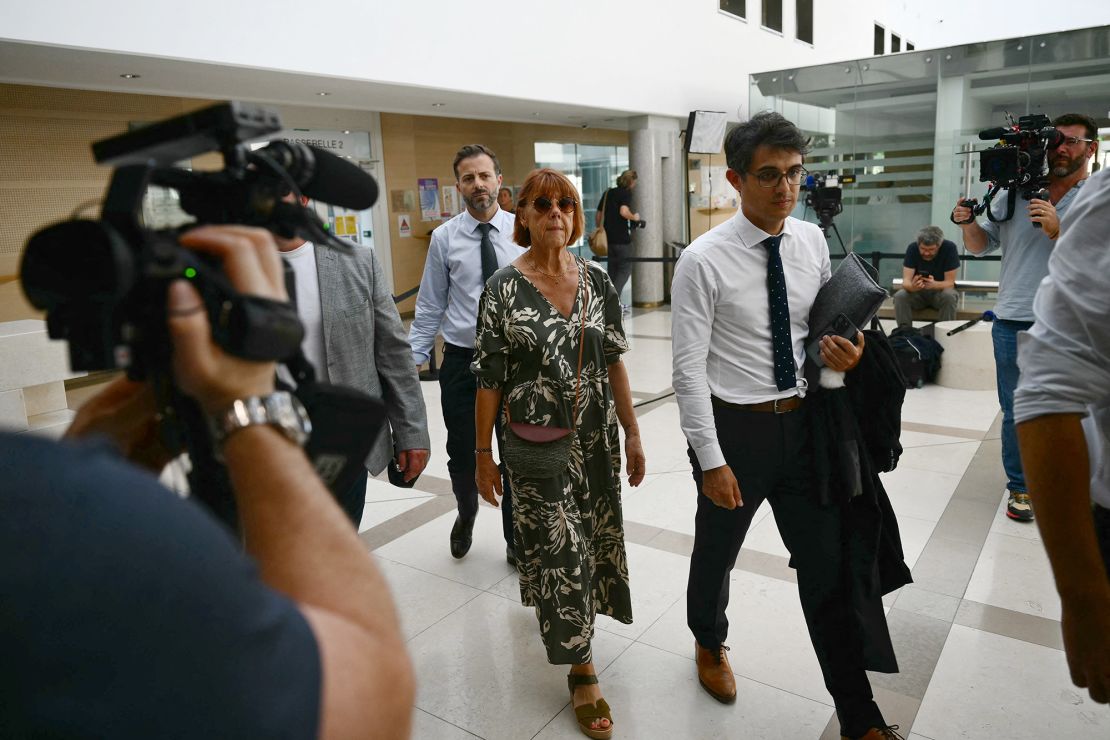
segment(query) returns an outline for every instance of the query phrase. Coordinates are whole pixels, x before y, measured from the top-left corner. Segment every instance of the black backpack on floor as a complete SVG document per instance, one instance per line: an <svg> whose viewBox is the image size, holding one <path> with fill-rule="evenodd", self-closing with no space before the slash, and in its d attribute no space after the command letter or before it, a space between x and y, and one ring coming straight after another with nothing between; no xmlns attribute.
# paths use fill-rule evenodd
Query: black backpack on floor
<svg viewBox="0 0 1110 740"><path fill-rule="evenodd" d="M926 383L933 383L941 366L941 355L945 349L934 339L923 335L915 328L904 329L900 328L891 333L890 342L905 379L907 388L920 388Z"/></svg>

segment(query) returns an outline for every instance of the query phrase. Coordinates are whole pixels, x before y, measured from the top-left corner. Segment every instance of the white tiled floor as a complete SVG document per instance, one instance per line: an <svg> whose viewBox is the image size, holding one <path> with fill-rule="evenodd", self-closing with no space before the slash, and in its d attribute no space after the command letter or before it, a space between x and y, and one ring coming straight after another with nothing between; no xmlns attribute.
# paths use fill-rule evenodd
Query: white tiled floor
<svg viewBox="0 0 1110 740"><path fill-rule="evenodd" d="M600 616L593 644L603 692L613 708L617 738L644 740L732 738L810 740L837 735L826 730L835 713L810 644L794 584L768 573L733 570L729 605L731 661L739 680L737 704L724 707L699 688L693 658L693 640L685 624L685 592L689 560L674 543L694 533L695 494L675 404L666 401L640 416L650 475L640 488L623 490L624 518L645 539L627 543L635 622L627 626ZM578 738L562 668L547 664L533 609L521 607L516 572L505 563L499 511L482 506L471 552L461 562L450 558L447 540L455 512L444 513L377 548L374 554L393 589L419 680L414 736L423 740L467 738ZM1095 705L1069 682L1063 652L1008 636L951 623L960 598L908 588L891 613L892 619L933 619L931 632L948 635L927 662L907 655L903 665L935 664L923 695L897 699L917 719L902 723L901 734L917 740L1110 737L1110 709ZM931 427L902 433L905 450L898 469L883 477L898 517L907 562L912 568L926 551L936 553L942 517L970 466L985 463L972 460L981 443L968 437L988 432L999 413L994 391L958 391L931 386L907 393L903 421ZM993 609L994 625L1036 617L1059 620L1059 605L1036 527L1007 521L1000 506L980 551L963 598ZM669 391L671 361L668 341L671 314L663 309L631 318L632 351L625 357L637 398L651 398ZM363 529L370 530L432 500L432 494L394 489L371 479ZM433 455L427 475L447 478L438 384L422 383L430 417ZM768 505L756 514L745 548L751 552L787 557ZM654 545L655 529L670 533L670 546ZM997 464L997 489L1000 502L1004 480ZM881 705L896 694L879 692Z"/></svg>
<svg viewBox="0 0 1110 740"><path fill-rule="evenodd" d="M914 726L914 732L935 740L955 738L1095 738L1110 736L1110 711L1092 702L1085 692L1071 685L1063 652L957 625L952 628Z"/></svg>

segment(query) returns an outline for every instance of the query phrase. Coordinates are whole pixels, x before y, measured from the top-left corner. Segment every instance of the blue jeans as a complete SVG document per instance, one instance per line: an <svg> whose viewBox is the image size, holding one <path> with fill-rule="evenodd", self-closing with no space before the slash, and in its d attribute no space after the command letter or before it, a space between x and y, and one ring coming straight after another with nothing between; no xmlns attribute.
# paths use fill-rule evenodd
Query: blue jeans
<svg viewBox="0 0 1110 740"><path fill-rule="evenodd" d="M1019 376L1017 357L1016 337L1018 332L1027 330L1032 326L1032 322L1015 321L996 319L993 323L992 334L996 371L998 397L1003 416L1001 438L1003 467L1008 480L1007 488L1012 492L1023 493L1027 491L1013 417L1013 399Z"/></svg>

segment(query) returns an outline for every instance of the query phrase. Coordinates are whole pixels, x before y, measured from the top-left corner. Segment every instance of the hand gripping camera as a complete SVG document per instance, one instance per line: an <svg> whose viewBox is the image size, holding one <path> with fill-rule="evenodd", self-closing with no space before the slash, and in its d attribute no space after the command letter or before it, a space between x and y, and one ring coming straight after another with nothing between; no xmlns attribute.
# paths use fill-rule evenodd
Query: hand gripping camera
<svg viewBox="0 0 1110 740"><path fill-rule="evenodd" d="M68 220L45 227L29 238L21 264L22 285L29 302L46 313L49 336L68 341L72 369L87 371L125 369L131 379L151 381L159 398L162 442L170 452L189 451L191 492L234 527L236 518L225 467L215 457L208 421L198 405L174 388L165 304L168 285L176 279L188 279L202 296L215 342L230 354L250 360L284 362L297 382L297 395L308 410L314 431L305 449L333 492L349 489L383 426L380 404L359 392L316 383L313 370L299 349L304 332L293 304L238 293L223 273L219 262L177 245L183 230L202 224L242 224L266 228L285 238L297 236L350 253L352 246L333 238L313 211L300 205L301 194L360 211L371 207L377 196L376 182L358 167L325 151L304 144L276 141L253 151L247 141L267 139L283 129L277 112L258 106L229 101L92 144L96 162L115 166L99 220ZM178 193L182 209L197 220L180 230L151 230L142 224L141 203L150 184L172 188ZM194 172L174 165L209 150L223 154L225 168L217 172ZM291 191L297 202L282 198Z"/></svg>
<svg viewBox="0 0 1110 740"><path fill-rule="evenodd" d="M980 182L989 182L988 190L981 205L976 199L965 199L959 204L972 210L972 216L964 221L957 221L951 216L953 223L966 224L985 211L988 219L994 222L1008 221L1013 217L1017 194L1027 201L1033 198L1048 200L1048 179L1047 154L1064 142L1063 134L1052 125L1050 119L1041 113L1021 117L1009 126L986 129L979 132L980 140L998 140L996 145L980 152ZM1007 208L1004 217L996 218L990 205L996 195L1004 188L1008 192ZM1040 228L1041 224L1034 222L1033 226Z"/></svg>

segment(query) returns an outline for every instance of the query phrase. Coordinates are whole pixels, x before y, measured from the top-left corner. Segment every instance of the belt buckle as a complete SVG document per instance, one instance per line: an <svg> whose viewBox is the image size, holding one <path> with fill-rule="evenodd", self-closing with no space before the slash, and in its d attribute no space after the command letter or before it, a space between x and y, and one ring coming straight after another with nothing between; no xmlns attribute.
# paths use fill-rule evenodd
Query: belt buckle
<svg viewBox="0 0 1110 740"><path fill-rule="evenodd" d="M780 410L779 407L780 401L784 403L794 398L794 396L778 399L774 399L773 404L773 413L777 415L782 414L789 413L792 409L786 409Z"/></svg>

